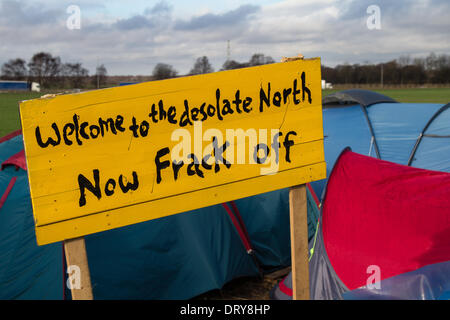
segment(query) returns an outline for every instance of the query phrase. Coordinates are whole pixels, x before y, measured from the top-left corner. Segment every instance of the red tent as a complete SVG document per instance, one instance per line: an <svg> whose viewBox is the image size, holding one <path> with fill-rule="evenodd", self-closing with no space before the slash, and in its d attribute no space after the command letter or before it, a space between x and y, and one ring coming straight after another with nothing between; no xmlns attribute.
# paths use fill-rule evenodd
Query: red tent
<svg viewBox="0 0 450 320"><path fill-rule="evenodd" d="M361 155L346 149L338 159L328 181L324 197L319 226L315 240L311 244L313 252L310 262L310 275L311 297L315 299L340 299L345 292L365 286L376 268L379 272L379 281L420 269L424 267L450 261L450 174L446 173L409 167ZM274 291L275 298L285 298L289 296L290 278L288 277ZM444 287L450 283L432 284ZM449 277L440 281L450 281Z"/></svg>
<svg viewBox="0 0 450 320"><path fill-rule="evenodd" d="M341 279L350 290L366 285L368 265L376 265L380 267L382 279L411 271L430 264L450 260L450 174L408 167L360 155L346 150L336 166L328 183L323 210L322 230L326 249L330 262Z"/></svg>

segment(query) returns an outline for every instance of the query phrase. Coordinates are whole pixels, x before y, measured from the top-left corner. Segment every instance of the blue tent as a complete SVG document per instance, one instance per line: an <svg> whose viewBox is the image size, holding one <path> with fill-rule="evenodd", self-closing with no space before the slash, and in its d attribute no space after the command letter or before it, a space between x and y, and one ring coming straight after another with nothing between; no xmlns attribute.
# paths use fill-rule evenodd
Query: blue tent
<svg viewBox="0 0 450 320"><path fill-rule="evenodd" d="M261 267L263 271L290 264L289 221L288 190L285 189L235 201L255 256L249 255L227 211L222 205L210 207L87 236L86 243L94 297L100 299L187 299L213 289L219 288L232 279L242 276L258 276ZM403 164L435 170L450 171L450 148L449 139L450 108L441 104L401 104L383 96L358 90L352 90L325 97L323 115L325 156L328 170L332 169L337 157L346 146L350 146L356 152ZM0 172L0 299L61 299L70 294L65 286L62 244L58 243L38 247L35 240L33 219L26 172L23 168L16 169L15 165L7 165ZM0 165L23 150L22 137L19 133L9 139L0 140ZM313 235L317 218L317 209L312 194L308 191L308 213L309 237ZM317 195L321 194L325 184L325 180L311 183Z"/></svg>
<svg viewBox="0 0 450 320"><path fill-rule="evenodd" d="M288 189L239 200L231 204L214 206L91 235L85 237L94 298L99 299L188 299L213 289L218 289L234 278L245 276L258 276L262 272L290 264L290 247ZM70 292L66 286L64 257L62 242L38 247L36 243L31 203L25 162L23 158L23 148L22 135L18 132L0 140L0 218L0 299L59 299L70 298ZM314 234L315 221L318 215L312 195L308 192L310 237ZM248 235L252 251L249 255L238 232L241 227ZM242 218L242 224L232 223L231 214L235 214L235 222Z"/></svg>
<svg viewBox="0 0 450 320"><path fill-rule="evenodd" d="M324 145L328 178L335 165L335 163L346 147L350 147L354 152L404 165L437 171L450 172L450 104L412 103L399 103L389 97L365 90L346 90L324 97L323 102ZM327 257L323 244L322 227L319 227L316 247L316 236L310 245L317 252L310 257L310 286L312 298L344 299L388 298L417 299L442 299L450 293L448 277L441 273L448 270L448 264L443 263L431 268L424 268L382 281L383 291L377 293L377 298L370 291L363 289L350 292L342 297L339 292L346 289L333 279L335 273ZM272 297L276 299L291 299L291 274L272 289ZM327 180L310 183L317 194L323 194ZM330 288L329 292L322 288ZM339 229L338 225L334 224L335 228ZM364 180L360 180L362 185Z"/></svg>
<svg viewBox="0 0 450 320"><path fill-rule="evenodd" d="M327 165L327 178L331 171L337 158L344 148L349 146L354 152L405 165L432 170L450 172L450 145L449 141L450 133L450 105L427 103L398 103L394 100L383 95L369 91L353 89L343 91L324 97L323 102L323 117L325 158ZM326 180L311 183L317 195L322 195Z"/></svg>

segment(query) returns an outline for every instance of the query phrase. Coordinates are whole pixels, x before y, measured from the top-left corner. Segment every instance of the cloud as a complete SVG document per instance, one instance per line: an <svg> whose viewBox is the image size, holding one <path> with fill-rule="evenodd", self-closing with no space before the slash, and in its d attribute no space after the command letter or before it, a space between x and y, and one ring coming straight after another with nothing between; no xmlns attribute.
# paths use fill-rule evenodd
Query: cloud
<svg viewBox="0 0 450 320"><path fill-rule="evenodd" d="M345 62L356 63L386 61L407 54L414 56L428 54L432 51L439 53L450 53L448 33L450 25L445 13L450 11L450 2L437 0L395 1L379 0L381 15L381 30L369 30L366 25L368 16L366 9L373 1L340 0L285 0L263 5L243 5L219 12L212 7L198 9L205 13L181 18L174 16L174 6L165 1L160 1L149 7L143 6L132 14L119 17L110 14L108 7L113 1L99 0L96 9L83 5L81 0L82 19L81 30L68 30L65 25L67 2L57 0L20 2L13 0L3 0L0 5L0 64L12 58L21 57L28 60L36 51L47 51L67 62L81 62L93 73L97 60L106 65L109 74L151 74L153 68L159 61L171 64L182 74L190 70L196 58L205 55L209 58L216 70L220 69L227 56L227 40L231 40L231 58L243 62L258 52L271 56L277 61L283 56L302 54L308 57L320 56L325 65L334 65ZM118 6L124 2L113 2Z"/></svg>
<svg viewBox="0 0 450 320"><path fill-rule="evenodd" d="M59 20L63 14L60 10L44 8L46 7L41 4L24 4L16 0L3 0L0 4L0 15L2 24L10 26L26 25L30 26L42 24L52 24Z"/></svg>
<svg viewBox="0 0 450 320"><path fill-rule="evenodd" d="M164 1L161 1L157 3L151 8L149 8L145 9L144 13L147 15L156 16L160 16L165 17L170 16L170 15L172 11L172 6L168 4L168 3Z"/></svg>
<svg viewBox="0 0 450 320"><path fill-rule="evenodd" d="M330 65L346 62L353 63L361 63L365 61L376 62L394 59L403 54L424 55L432 51L443 52L450 52L450 45L447 39L450 28L450 22L443 13L450 9L450 3L442 1L391 1L381 0L377 2L381 12L381 30L368 30L366 23L369 16L366 10L374 1L319 1L312 3L308 1L303 2L287 0L276 4L264 7L260 15L250 24L249 29L239 40L240 43L253 44L253 47L268 48L273 48L264 52L276 56L303 53L307 56L321 56L323 63Z"/></svg>
<svg viewBox="0 0 450 320"><path fill-rule="evenodd" d="M146 28L151 29L157 27L167 27L170 23L172 18L171 17L172 8L164 1L160 1L150 8L146 8L143 15L135 15L129 18L125 19L120 19L113 25L121 30L130 30Z"/></svg>
<svg viewBox="0 0 450 320"><path fill-rule="evenodd" d="M115 24L119 30L130 30L144 28L152 28L156 25L155 24L152 20L142 15L137 15L127 19L122 19L118 20Z"/></svg>
<svg viewBox="0 0 450 320"><path fill-rule="evenodd" d="M175 29L180 30L196 30L210 28L215 28L224 26L229 27L233 26L237 24L242 24L246 23L250 15L259 11L260 7L253 5L243 5L235 9L222 14L217 14L209 13L195 17L193 17L189 20L177 20L175 24Z"/></svg>

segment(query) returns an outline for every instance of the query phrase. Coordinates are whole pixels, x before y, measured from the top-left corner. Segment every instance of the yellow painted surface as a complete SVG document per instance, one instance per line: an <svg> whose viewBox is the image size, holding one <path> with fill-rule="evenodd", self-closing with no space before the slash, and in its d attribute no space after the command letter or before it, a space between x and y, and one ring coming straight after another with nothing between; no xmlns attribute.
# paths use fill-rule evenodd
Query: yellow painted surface
<svg viewBox="0 0 450 320"><path fill-rule="evenodd" d="M39 99L21 102L20 109L37 240L40 245L72 238L132 224L325 178L326 174L323 147L320 59L310 59L167 80ZM200 161L205 156L206 165L189 165L187 159L175 177L171 151L182 142L171 137L174 132L192 136L191 150ZM254 145L249 147L249 140L227 139L227 130L255 130L258 143L265 143L269 152L266 163L248 163L253 157ZM219 164L216 172L211 140L214 136L219 137L218 147L229 141L223 156L231 165ZM261 169L275 163L273 140L280 144L276 169L272 174L262 174ZM159 157L160 162L169 165L160 169L160 182L157 178L156 157L166 147L170 152ZM100 198L87 188L82 202L81 181L89 182ZM139 183L125 193L120 186L135 182L133 172ZM238 163L237 158L244 140L245 163ZM152 105L158 110L161 103L166 116L152 115ZM111 119L104 127L104 132L95 137L101 122ZM270 107L261 97L270 96ZM264 145L257 155L264 159ZM50 136L56 142L44 146ZM201 133L198 121L194 127L194 116L201 122ZM138 127L134 136L133 117ZM235 103L237 91L241 102ZM201 146L195 145L194 140L201 141ZM272 136L278 129L281 136ZM98 172L98 186L94 178ZM294 95L294 82L298 92ZM39 146L38 132L42 138ZM288 149L290 162L286 161ZM188 113L191 122L186 122ZM266 129L267 139L263 138Z"/></svg>

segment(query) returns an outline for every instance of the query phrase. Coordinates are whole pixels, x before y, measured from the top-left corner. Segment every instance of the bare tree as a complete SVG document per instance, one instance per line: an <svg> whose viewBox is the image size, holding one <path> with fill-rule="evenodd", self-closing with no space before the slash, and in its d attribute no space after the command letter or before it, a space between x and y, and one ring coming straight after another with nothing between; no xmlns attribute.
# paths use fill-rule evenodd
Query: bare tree
<svg viewBox="0 0 450 320"><path fill-rule="evenodd" d="M435 53L433 51L430 55L425 58L426 69L430 71L431 70L435 70L437 66L437 57Z"/></svg>
<svg viewBox="0 0 450 320"><path fill-rule="evenodd" d="M153 75L156 80L168 79L169 78L175 78L178 73L172 66L164 63L158 63L153 70Z"/></svg>
<svg viewBox="0 0 450 320"><path fill-rule="evenodd" d="M407 66L411 64L411 59L409 55L404 55L400 56L397 60L397 64L398 62L399 66L403 67Z"/></svg>
<svg viewBox="0 0 450 320"><path fill-rule="evenodd" d="M230 70L242 68L250 66L247 64L249 63L240 63L234 60L227 60L223 65L221 70Z"/></svg>
<svg viewBox="0 0 450 320"><path fill-rule="evenodd" d="M275 62L273 58L269 56L265 56L265 55L260 53L256 53L251 57L249 62L249 66L256 66L261 65L274 63Z"/></svg>
<svg viewBox="0 0 450 320"><path fill-rule="evenodd" d="M206 56L198 57L194 65L189 74L193 75L198 74L202 74L214 72L214 70Z"/></svg>
<svg viewBox="0 0 450 320"><path fill-rule="evenodd" d="M89 73L87 69L83 68L81 63L65 63L62 68L62 72L63 76L67 79L70 85L74 88L81 88L83 85L84 80L87 78Z"/></svg>
<svg viewBox="0 0 450 320"><path fill-rule="evenodd" d="M41 52L34 55L31 60L28 64L30 77L41 84L42 87L48 87L57 80L56 77L60 74L61 68L61 61L59 57L54 57L49 53Z"/></svg>
<svg viewBox="0 0 450 320"><path fill-rule="evenodd" d="M22 58L18 58L16 59L12 59L5 63L3 65L1 69L1 74L2 78L12 80L25 80L27 77L27 71L26 64L25 60L21 59Z"/></svg>
<svg viewBox="0 0 450 320"><path fill-rule="evenodd" d="M255 66L273 63L275 62L273 58L260 53L257 53L252 55L252 56L248 62L241 63L234 60L227 60L224 64L221 70L229 70L242 68Z"/></svg>

